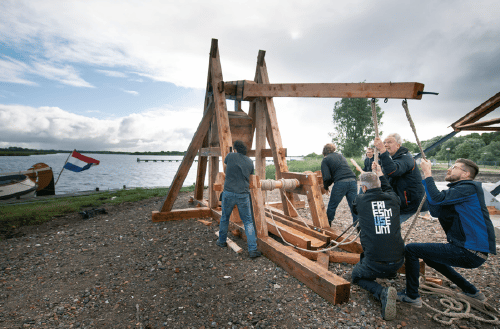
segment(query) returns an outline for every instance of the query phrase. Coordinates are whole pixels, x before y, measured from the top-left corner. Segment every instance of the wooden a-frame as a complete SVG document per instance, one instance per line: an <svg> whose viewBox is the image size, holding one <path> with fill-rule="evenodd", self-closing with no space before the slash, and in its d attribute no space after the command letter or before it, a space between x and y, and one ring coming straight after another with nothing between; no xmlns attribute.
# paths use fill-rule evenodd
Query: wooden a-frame
<svg viewBox="0 0 500 329"><path fill-rule="evenodd" d="M160 211L153 211L152 218L153 222L209 217L219 220L221 216L218 197L223 185L224 173L219 172L219 162L224 160L235 140L242 140L249 150L247 155L255 158L255 175L250 176L250 190L258 241L258 247L264 255L282 267L328 301L336 304L349 301L350 283L328 270L328 262L357 263L362 249L359 241L340 247L347 252L331 252L315 253L311 251L325 247L333 240L339 238L339 232L329 227L322 195L325 191L322 187L322 179L319 173L306 172L302 173L289 172L274 105L273 97L312 97L421 99L424 85L419 83L346 83L270 84L265 59L265 51L259 51L254 80L223 81L222 71L217 40L212 39L203 116L176 174ZM301 185L294 190L286 192L280 190L282 202L274 207L265 207L259 177L265 178L265 157L273 157L277 179L296 179ZM197 175L193 200L198 207L186 209L171 210L196 155L198 159ZM298 199L297 194L306 195L313 223L306 226L295 209L305 205ZM244 229L236 211L232 212L229 226L233 234L245 238ZM309 252L285 245L272 238L268 233L279 234L290 243ZM203 198L204 182L208 170L208 201ZM235 111L227 111L226 99L235 99ZM250 101L248 114L241 109L241 101ZM256 143L252 150L254 138ZM269 146L266 150L266 140Z"/></svg>

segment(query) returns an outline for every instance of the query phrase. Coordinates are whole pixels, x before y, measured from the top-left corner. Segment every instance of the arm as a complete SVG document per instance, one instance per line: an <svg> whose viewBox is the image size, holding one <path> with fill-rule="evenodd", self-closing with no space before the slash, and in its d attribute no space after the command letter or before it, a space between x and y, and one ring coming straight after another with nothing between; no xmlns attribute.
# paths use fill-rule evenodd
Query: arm
<svg viewBox="0 0 500 329"><path fill-rule="evenodd" d="M392 159L387 151L384 153L380 154L380 160L383 170L388 177L396 177L401 176L408 172L412 170L415 165L413 158L409 155L404 155L396 160Z"/></svg>
<svg viewBox="0 0 500 329"><path fill-rule="evenodd" d="M323 179L323 185L325 190L328 190L330 185L333 183L333 177L331 176L330 169L327 163L328 159L324 158L321 164L321 171Z"/></svg>
<svg viewBox="0 0 500 329"><path fill-rule="evenodd" d="M390 185L388 181L382 171L381 166L373 162L372 165L372 172L376 173L381 183L381 188L383 192L392 193L399 199Z"/></svg>
<svg viewBox="0 0 500 329"><path fill-rule="evenodd" d="M355 166L356 170L360 172L361 173L365 172L366 170L361 169L361 168L354 159L351 158L350 160L353 165Z"/></svg>

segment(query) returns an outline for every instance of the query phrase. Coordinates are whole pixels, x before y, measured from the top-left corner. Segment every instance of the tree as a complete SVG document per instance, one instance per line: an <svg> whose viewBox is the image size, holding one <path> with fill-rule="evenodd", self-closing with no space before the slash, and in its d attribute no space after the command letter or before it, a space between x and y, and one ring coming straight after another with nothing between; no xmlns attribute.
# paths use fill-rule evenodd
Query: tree
<svg viewBox="0 0 500 329"><path fill-rule="evenodd" d="M460 144L455 148L455 156L458 158L466 158L474 161L478 161L481 156L481 149L485 146L485 142L479 138L467 138Z"/></svg>
<svg viewBox="0 0 500 329"><path fill-rule="evenodd" d="M373 125L371 105L370 104L371 100L359 98L342 98L340 101L336 102L333 111L333 121L336 132L330 134L332 141L336 143L337 149L343 153L345 157L359 156L364 148L368 146L375 136L375 131ZM377 124L381 126L381 119L384 113L377 104L378 100L376 100ZM383 134L380 130L378 134Z"/></svg>
<svg viewBox="0 0 500 329"><path fill-rule="evenodd" d="M419 153L420 151L420 150L417 143L414 143L410 141L406 140L404 140L402 144L402 146L408 149L410 153L415 154Z"/></svg>
<svg viewBox="0 0 500 329"><path fill-rule="evenodd" d="M500 158L500 141L493 141L488 145L482 148L480 151L481 154L480 161L498 161Z"/></svg>

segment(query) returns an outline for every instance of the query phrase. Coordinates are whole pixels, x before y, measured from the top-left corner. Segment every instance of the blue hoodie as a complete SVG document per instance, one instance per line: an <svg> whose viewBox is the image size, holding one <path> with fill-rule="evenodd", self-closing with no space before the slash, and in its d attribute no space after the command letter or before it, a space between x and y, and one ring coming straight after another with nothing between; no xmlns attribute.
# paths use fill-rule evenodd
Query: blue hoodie
<svg viewBox="0 0 500 329"><path fill-rule="evenodd" d="M487 253L496 254L496 248L494 228L490 218L489 213L484 200L484 194L481 183L470 180L461 180L448 184L449 189L441 191L438 190L432 177L427 177L423 182L427 196L431 215L438 218L442 227L446 234L449 243L468 249Z"/></svg>

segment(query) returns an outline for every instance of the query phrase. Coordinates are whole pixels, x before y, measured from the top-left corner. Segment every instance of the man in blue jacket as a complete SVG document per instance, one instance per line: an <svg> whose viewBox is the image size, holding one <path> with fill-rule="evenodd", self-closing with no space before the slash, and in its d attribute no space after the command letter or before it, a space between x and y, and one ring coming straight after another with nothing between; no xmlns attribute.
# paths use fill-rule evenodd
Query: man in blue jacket
<svg viewBox="0 0 500 329"><path fill-rule="evenodd" d="M330 226L335 217L336 210L345 195L353 218L353 222L357 220L356 216L353 212L352 207L352 203L357 194L357 187L356 176L349 166L344 156L336 152L336 146L332 143L327 143L323 149L323 155L324 157L321 164L321 171L323 179L323 185L326 191L332 183L334 184L330 193L330 199L327 208L327 213L328 221Z"/></svg>
<svg viewBox="0 0 500 329"><path fill-rule="evenodd" d="M363 250L359 263L354 266L352 273L352 282L369 291L382 305L382 317L386 320L393 320L396 315L396 306L397 292L394 287L383 287L374 280L378 278L389 278L395 276L397 271L404 264L404 243L402 238L399 218L400 200L389 184L382 172L379 165L373 164L374 168L373 172L365 172L360 175L360 185L364 192L356 197L353 204L354 211L358 216L361 243Z"/></svg>
<svg viewBox="0 0 500 329"><path fill-rule="evenodd" d="M485 203L483 190L480 182L473 181L479 170L478 166L473 161L466 159L458 159L453 166L449 168L445 180L449 182L447 190L438 191L431 173L431 163L427 160L422 160L421 167L425 177L423 182L428 199L431 215L438 218L441 225L446 234L448 243L412 243L405 246L406 269L406 290L398 293L398 299L416 307L422 307L422 301L418 293L419 281L419 258L423 259L425 263L442 274L462 289L462 294L483 301L486 297L477 288L458 273L451 267L470 268L476 268L482 265L487 259L489 254L496 254L496 249L494 228Z"/></svg>
<svg viewBox="0 0 500 329"><path fill-rule="evenodd" d="M380 153L379 159L383 172L389 180L390 185L398 195L401 201L401 213L400 218L401 224L415 214L425 194L424 188L421 182L421 174L415 161L408 149L402 146L402 140L399 134L394 133L387 136L383 142L379 137L375 138L374 144ZM426 202L421 209L422 216L428 211Z"/></svg>

